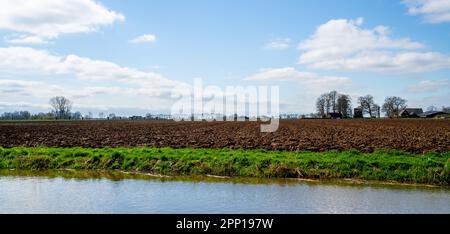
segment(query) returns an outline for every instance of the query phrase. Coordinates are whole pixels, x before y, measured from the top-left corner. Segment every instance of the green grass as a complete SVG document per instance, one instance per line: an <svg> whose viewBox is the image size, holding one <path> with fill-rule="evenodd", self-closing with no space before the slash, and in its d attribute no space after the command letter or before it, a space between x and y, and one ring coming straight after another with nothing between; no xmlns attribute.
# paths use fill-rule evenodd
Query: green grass
<svg viewBox="0 0 450 234"><path fill-rule="evenodd" d="M92 170L116 170L144 172L167 175L210 175L240 177L275 178L341 179L343 178L411 183L449 185L450 179L450 152L419 155L397 151L376 151L372 153L363 153L353 150L341 152L336 151L322 152L296 152L253 150L216 149L127 148L105 148L101 149L81 148L15 147L17 148L0 148L0 169L46 170L61 169Z"/></svg>

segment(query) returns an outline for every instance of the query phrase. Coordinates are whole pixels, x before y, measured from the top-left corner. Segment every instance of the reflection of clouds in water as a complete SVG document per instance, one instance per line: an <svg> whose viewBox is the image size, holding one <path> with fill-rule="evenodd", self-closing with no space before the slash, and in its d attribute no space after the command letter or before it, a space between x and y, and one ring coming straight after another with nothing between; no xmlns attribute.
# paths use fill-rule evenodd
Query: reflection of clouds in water
<svg viewBox="0 0 450 234"><path fill-rule="evenodd" d="M433 189L435 190L381 187L332 185L316 183L260 184L191 182L151 180L122 180L114 181L106 179L89 179L85 180L73 179L34 177L0 177L0 213L448 213L450 209L450 194L448 190Z"/></svg>

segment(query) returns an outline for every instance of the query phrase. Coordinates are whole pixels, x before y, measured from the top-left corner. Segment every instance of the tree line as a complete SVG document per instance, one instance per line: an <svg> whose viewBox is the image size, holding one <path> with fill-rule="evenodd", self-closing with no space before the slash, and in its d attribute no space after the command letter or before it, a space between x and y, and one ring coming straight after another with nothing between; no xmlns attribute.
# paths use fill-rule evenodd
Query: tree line
<svg viewBox="0 0 450 234"><path fill-rule="evenodd" d="M84 118L80 112L71 112L73 103L65 97L61 96L57 96L50 99L49 103L52 109L51 112L45 113L41 112L36 114L32 114L28 111L23 111L7 112L3 113L0 117L1 120L42 120L65 119L73 119L75 120Z"/></svg>
<svg viewBox="0 0 450 234"><path fill-rule="evenodd" d="M407 108L407 100L400 97L394 96L386 97L382 106L375 103L373 96L369 95L358 97L357 102L357 107L353 109L350 95L340 93L336 91L332 91L321 95L316 99L316 115L311 114L310 117L328 118L332 117L345 118L362 118L365 114L372 118L381 118L381 112L385 113L387 117L394 118L400 117L401 111ZM67 119L72 120L93 119L93 115L90 111L85 117L79 111L72 113L73 102L62 96L58 96L50 99L49 103L51 107L51 112L32 114L28 111L24 111L6 112L0 115L0 120L50 120ZM147 114L145 117L137 116L130 117L130 119L171 119L166 115L155 115ZM126 119L128 118L117 116L112 113L106 116L101 111L99 118L113 119ZM434 106L429 106L426 111L436 111L439 109ZM442 107L441 112L450 113L450 107Z"/></svg>
<svg viewBox="0 0 450 234"><path fill-rule="evenodd" d="M36 114L32 114L28 111L23 111L5 112L0 115L0 120L77 120L94 119L94 116L92 112L90 112L86 115L82 115L80 111L72 112L73 102L67 98L63 96L57 96L50 99L49 103L51 107L51 111L47 113L40 112ZM155 119L159 120L164 119L168 119L167 115L156 115L148 114L144 117L137 116L127 117L118 116L113 113L106 115L102 112L97 115L101 119L115 120L128 119Z"/></svg>
<svg viewBox="0 0 450 234"><path fill-rule="evenodd" d="M357 106L354 110L352 107L352 100L350 96L346 94L341 94L336 91L332 91L319 96L316 101L316 106L317 116L321 118L329 118L337 115L341 118L349 118L353 117L357 118L361 118L365 115L367 115L371 118L380 118L383 111L386 115L386 117L393 118L398 118L403 110L407 108L407 100L400 97L394 96L386 97L382 106L375 103L373 96L369 94L364 96L358 97L357 102ZM426 111L436 111L439 109L431 105ZM450 113L450 107L442 107L442 112Z"/></svg>

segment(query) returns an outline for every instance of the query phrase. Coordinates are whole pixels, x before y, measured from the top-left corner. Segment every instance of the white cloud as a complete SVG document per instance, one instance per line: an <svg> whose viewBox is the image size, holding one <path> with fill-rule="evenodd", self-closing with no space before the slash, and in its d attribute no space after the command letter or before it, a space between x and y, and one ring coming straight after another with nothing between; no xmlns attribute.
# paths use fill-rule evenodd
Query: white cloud
<svg viewBox="0 0 450 234"><path fill-rule="evenodd" d="M8 95L21 96L42 96L40 95L48 96L57 93L61 92L62 88L56 85L51 85L44 83L35 81L13 80L0 80L0 93L4 96Z"/></svg>
<svg viewBox="0 0 450 234"><path fill-rule="evenodd" d="M144 34L146 35L142 35L131 40L130 39L130 43L138 44L145 43L152 43L156 41L156 36L152 34Z"/></svg>
<svg viewBox="0 0 450 234"><path fill-rule="evenodd" d="M7 110L22 109L26 107L20 104L27 103L35 104L41 106L28 106L34 111L46 111L48 108L42 108L52 96L63 95L76 102L76 109L82 108L92 110L102 106L118 113L122 110L128 110L128 114L135 114L144 109L155 111L167 110L177 99L171 95L173 91L177 93L189 91L190 85L169 79L160 74L152 72L146 72L131 68L123 67L109 61L95 60L74 55L60 56L52 54L44 50L40 50L24 47L10 47L8 48L0 48L0 101L11 105L3 105L3 109Z"/></svg>
<svg viewBox="0 0 450 234"><path fill-rule="evenodd" d="M258 81L266 83L271 82L275 82L276 84L280 84L280 82L291 82L298 85L299 90L296 93L294 97L297 101L291 102L283 108L283 112L287 111L288 112L299 113L297 112L305 113L314 112L316 99L319 95L332 90L336 90L341 93L349 94L354 99L357 95L355 92L355 85L350 77L330 76L324 76L316 73L308 72L302 72L292 67L285 67L281 68L274 68L262 69L257 73L245 78L245 80L252 81Z"/></svg>
<svg viewBox="0 0 450 234"><path fill-rule="evenodd" d="M151 95L143 88L112 86L92 86L89 84L79 86L75 86L68 84L63 84L53 85L54 82L47 82L23 80L4 80L0 79L0 110L5 111L28 110L34 112L49 111L50 107L47 101L52 97L62 95L67 97L74 102L74 111L81 111L85 113L88 111L105 111L125 114L127 115L144 114L150 111L168 111L170 107L176 100L166 96L157 96Z"/></svg>
<svg viewBox="0 0 450 234"><path fill-rule="evenodd" d="M5 95L13 95L16 97L22 96L23 97L28 97L49 98L53 96L60 95L66 96L72 98L79 99L88 98L100 95L128 95L154 97L158 97L149 94L145 88L128 87L110 86L92 86L88 85L76 88L66 85L52 85L47 82L23 80L4 80L0 79L0 94ZM167 98L166 96L161 98Z"/></svg>
<svg viewBox="0 0 450 234"><path fill-rule="evenodd" d="M265 48L267 49L278 50L284 50L289 48L290 47L291 39L289 38L278 38L271 41L267 44L266 44Z"/></svg>
<svg viewBox="0 0 450 234"><path fill-rule="evenodd" d="M422 15L425 21L429 23L441 23L450 22L450 0L404 0L403 2L408 8L408 13L412 15Z"/></svg>
<svg viewBox="0 0 450 234"><path fill-rule="evenodd" d="M35 104L27 102L1 102L0 100L0 110L7 112L8 111L31 110L30 109L30 108L33 109L40 109L38 110L50 109L50 105L48 104Z"/></svg>
<svg viewBox="0 0 450 234"><path fill-rule="evenodd" d="M48 41L38 36L30 36L20 35L22 36L5 38L5 41L10 44L21 45L41 45L48 44Z"/></svg>
<svg viewBox="0 0 450 234"><path fill-rule="evenodd" d="M93 0L4 0L0 0L0 29L6 29L25 34L15 40L23 45L27 41L34 45L38 42L37 37L42 41L54 39L63 34L91 32L97 30L101 27L111 25L118 21L122 21L126 18L121 14L108 9L97 1Z"/></svg>
<svg viewBox="0 0 450 234"><path fill-rule="evenodd" d="M175 99L171 96L172 91L181 92L191 89L188 84L168 79L161 74L123 67L109 61L95 60L74 55L60 56L52 54L44 50L40 50L24 47L11 47L9 48L0 48L0 102L11 103L3 109L14 110L14 106L19 109L23 106L13 104L26 102L42 105L47 103L51 96L62 95L74 100L77 106L86 107L90 106L94 109L100 106L115 106L117 110L123 107L159 110L170 108ZM38 108L34 111L45 111L45 108Z"/></svg>
<svg viewBox="0 0 450 234"><path fill-rule="evenodd" d="M131 88L111 87L94 86L78 87L76 90L72 87L63 85L53 85L46 82L35 81L21 80L0 80L0 94L4 96L10 95L16 97L22 97L49 98L53 96L59 95L63 95L68 97L77 99L90 97L100 95L106 95L110 94L115 95L119 95L124 93L128 93L130 94L135 93L135 89Z"/></svg>
<svg viewBox="0 0 450 234"><path fill-rule="evenodd" d="M414 93L422 93L435 92L443 89L450 90L450 80L448 79L443 79L439 80L423 80L421 81L417 84L413 85L408 88L408 91Z"/></svg>
<svg viewBox="0 0 450 234"><path fill-rule="evenodd" d="M19 74L39 74L55 76L58 75L71 75L79 79L89 81L106 81L110 80L132 85L138 85L141 89L145 89L148 94L157 96L168 92L177 87L187 87L184 83L179 82L168 79L160 74L152 72L146 72L131 68L123 67L109 61L95 60L88 58L80 57L76 55L59 56L51 54L45 50L41 50L25 47L10 47L8 48L0 48L0 71L5 72L13 72Z"/></svg>
<svg viewBox="0 0 450 234"><path fill-rule="evenodd" d="M330 76L322 76L318 74L309 72L301 72L292 67L286 67L282 68L275 68L263 69L259 72L253 75L246 77L245 80L254 81L292 81L297 82L304 87L306 92L309 94L316 94L336 89L346 89L351 86L352 82L350 78L346 77Z"/></svg>
<svg viewBox="0 0 450 234"><path fill-rule="evenodd" d="M173 103L168 102L164 102L164 100L152 100L152 106L147 106L139 104L129 105L116 105L94 104L81 104L77 100L73 105L72 111L75 112L79 111L83 114L90 112L94 113L95 117L99 112L103 112L105 117L108 113L113 113L119 116L146 115L144 114L151 113L155 114L160 113L168 113L167 106L169 106ZM18 101L20 102L4 102L0 101L0 112L11 112L16 111L25 110L29 111L33 113L44 112L48 112L51 110L51 106L48 104L39 104L28 102Z"/></svg>
<svg viewBox="0 0 450 234"><path fill-rule="evenodd" d="M443 106L450 106L450 102L447 100L450 100L450 94L446 94L442 95L436 95L423 97L414 97L408 100L408 106L415 107L421 107L425 110L427 109L426 108L431 106L435 106L439 108Z"/></svg>
<svg viewBox="0 0 450 234"><path fill-rule="evenodd" d="M331 20L317 28L314 34L304 41L300 43L299 48L302 52L301 56L298 63L312 68L330 70L344 70L367 71L401 73L423 72L450 68L450 56L436 52L422 51L426 47L419 42L415 42L408 38L404 38L394 39L390 37L390 28L383 26L378 26L372 29L365 29L361 27L364 19L360 18L356 20L349 20L343 19Z"/></svg>

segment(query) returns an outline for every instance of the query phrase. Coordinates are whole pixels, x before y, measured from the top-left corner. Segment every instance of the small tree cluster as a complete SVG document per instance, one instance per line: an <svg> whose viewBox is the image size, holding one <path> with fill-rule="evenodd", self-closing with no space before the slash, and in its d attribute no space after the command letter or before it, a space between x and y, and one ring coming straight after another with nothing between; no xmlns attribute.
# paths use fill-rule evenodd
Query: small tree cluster
<svg viewBox="0 0 450 234"><path fill-rule="evenodd" d="M367 95L358 98L358 102L359 106L363 112L363 114L367 114L371 117L369 118L378 117L378 119L381 115L381 109L379 105L375 103L372 95Z"/></svg>
<svg viewBox="0 0 450 234"><path fill-rule="evenodd" d="M341 94L336 91L331 91L331 92L323 94L317 99L316 104L316 108L318 116L322 117L326 117L329 113L340 113L343 118L347 118L351 117L352 113L351 100L350 96L345 94Z"/></svg>
<svg viewBox="0 0 450 234"><path fill-rule="evenodd" d="M385 112L387 117L394 118L399 117L401 111L404 110L407 106L406 104L407 102L408 101L399 97L393 96L391 97L387 97L382 107L383 112Z"/></svg>

